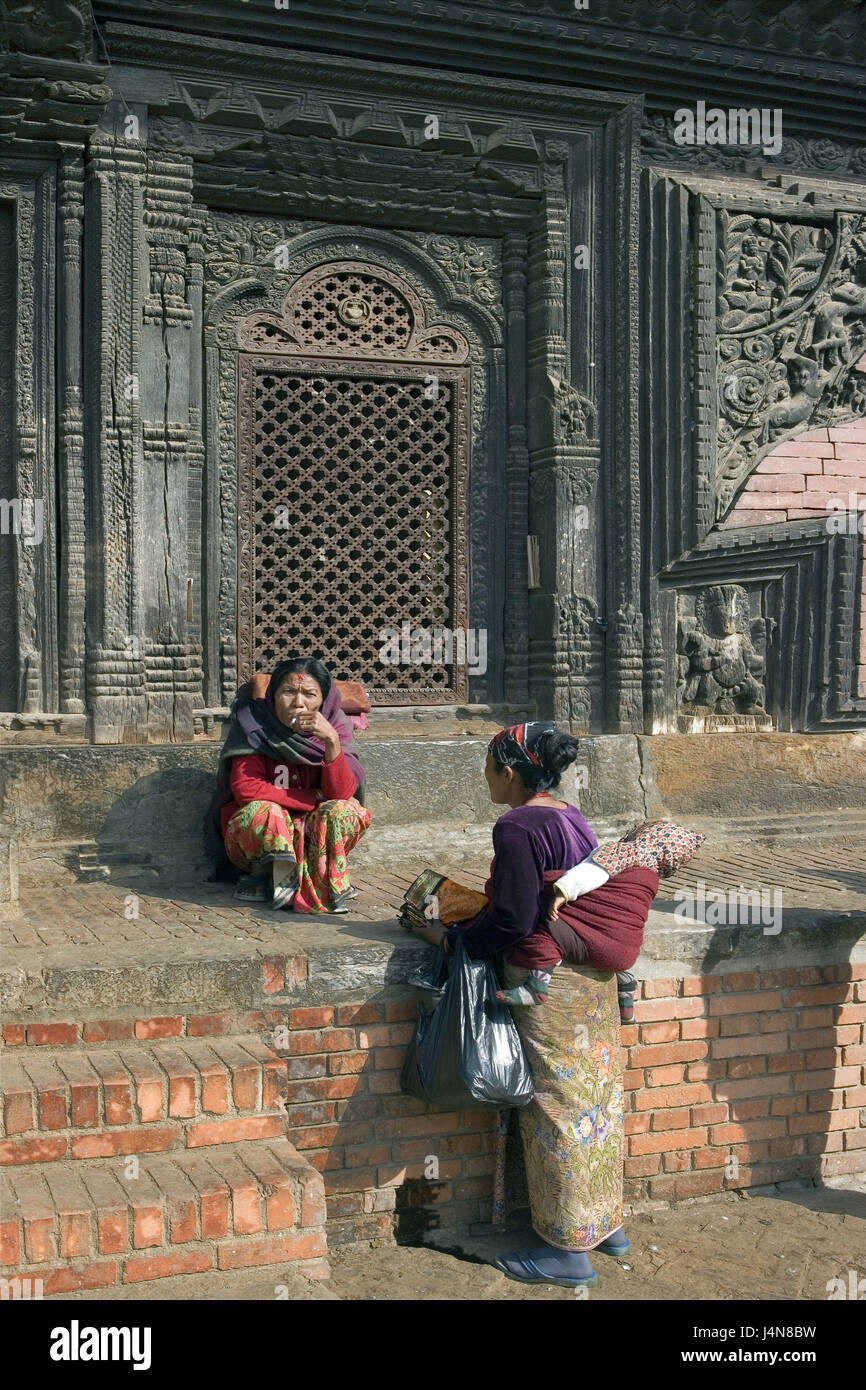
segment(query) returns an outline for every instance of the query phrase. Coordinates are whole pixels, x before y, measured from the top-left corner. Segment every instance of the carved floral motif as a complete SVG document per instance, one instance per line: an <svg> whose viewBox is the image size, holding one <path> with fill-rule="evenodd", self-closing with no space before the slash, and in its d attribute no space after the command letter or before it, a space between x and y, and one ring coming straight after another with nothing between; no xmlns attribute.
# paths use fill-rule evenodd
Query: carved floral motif
<svg viewBox="0 0 866 1390"><path fill-rule="evenodd" d="M866 216L838 213L833 227L720 211L717 316L719 402L717 516L723 515L753 465L781 439L820 425L843 423L866 413L866 376L855 369L866 348Z"/></svg>

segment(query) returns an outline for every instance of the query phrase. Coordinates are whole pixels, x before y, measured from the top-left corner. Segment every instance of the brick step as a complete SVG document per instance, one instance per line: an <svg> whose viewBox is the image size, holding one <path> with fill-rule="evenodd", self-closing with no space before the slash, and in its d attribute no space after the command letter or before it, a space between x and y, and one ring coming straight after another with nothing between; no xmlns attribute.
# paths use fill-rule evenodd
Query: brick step
<svg viewBox="0 0 866 1390"><path fill-rule="evenodd" d="M0 1267L14 1297L14 1280L42 1280L42 1295L151 1280L173 1275L289 1263L312 1278L328 1277L323 1178L285 1138L257 1142L240 1142L206 1150L128 1159L46 1162L37 1167L8 1169L0 1177Z"/></svg>
<svg viewBox="0 0 866 1390"><path fill-rule="evenodd" d="M35 1049L4 1053L0 1061L0 1166L55 1160L65 1156L81 1159L272 1137L285 1133L285 1107L289 1088L287 1061L257 1037L248 1036L160 1041L151 1044L94 1048L83 1051Z"/></svg>

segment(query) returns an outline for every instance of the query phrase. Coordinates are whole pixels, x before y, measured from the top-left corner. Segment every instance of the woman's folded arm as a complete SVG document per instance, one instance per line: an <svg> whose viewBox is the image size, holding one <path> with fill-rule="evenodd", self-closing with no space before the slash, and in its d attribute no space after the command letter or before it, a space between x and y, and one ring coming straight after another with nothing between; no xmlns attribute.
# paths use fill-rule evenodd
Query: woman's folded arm
<svg viewBox="0 0 866 1390"><path fill-rule="evenodd" d="M356 780L352 772L342 748L339 754L331 763L324 762L322 766L322 775L321 786L324 800L347 800L353 796L357 788Z"/></svg>
<svg viewBox="0 0 866 1390"><path fill-rule="evenodd" d="M267 763L261 755L250 754L233 758L230 779L231 790L238 805L242 806L254 801L269 801L291 810L312 811L318 803L315 791L298 788L286 789L267 779Z"/></svg>

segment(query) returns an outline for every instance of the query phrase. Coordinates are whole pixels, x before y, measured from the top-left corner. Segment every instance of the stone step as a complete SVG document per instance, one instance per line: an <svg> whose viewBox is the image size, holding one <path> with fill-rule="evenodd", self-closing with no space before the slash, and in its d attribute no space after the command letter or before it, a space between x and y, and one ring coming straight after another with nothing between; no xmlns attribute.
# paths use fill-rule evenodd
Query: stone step
<svg viewBox="0 0 866 1390"><path fill-rule="evenodd" d="M83 1159L229 1143L244 1139L271 1138L284 1132L288 1079L287 1060L254 1035L156 1041L149 1045L94 1046L85 1051L33 1048L5 1052L0 1060L0 1167L28 1164L64 1158Z"/></svg>
<svg viewBox="0 0 866 1390"><path fill-rule="evenodd" d="M15 1284L29 1280L30 1297L148 1281L170 1276L289 1263L315 1279L328 1277L323 1178L284 1137L256 1142L237 1142L203 1152L187 1152L108 1160L87 1160L75 1165L62 1160L0 1174L0 1261L5 1297L15 1297Z"/></svg>

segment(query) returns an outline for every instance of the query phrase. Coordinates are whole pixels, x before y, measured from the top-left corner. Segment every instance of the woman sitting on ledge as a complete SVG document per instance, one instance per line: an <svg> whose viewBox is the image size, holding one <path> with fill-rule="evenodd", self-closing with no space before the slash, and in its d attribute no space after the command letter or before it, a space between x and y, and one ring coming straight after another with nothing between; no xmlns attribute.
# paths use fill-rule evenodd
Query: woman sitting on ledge
<svg viewBox="0 0 866 1390"><path fill-rule="evenodd" d="M296 658L281 662L272 673L265 698L256 699L248 686L242 687L232 707L232 724L221 753L217 791L208 816L218 815L226 855L247 876L235 894L244 901L268 901L274 907L314 913L346 913L348 899L356 894L349 881L347 856L370 824L370 815L357 798L363 795L363 773L353 748L351 726L342 711L340 693L327 668L318 659Z"/></svg>

